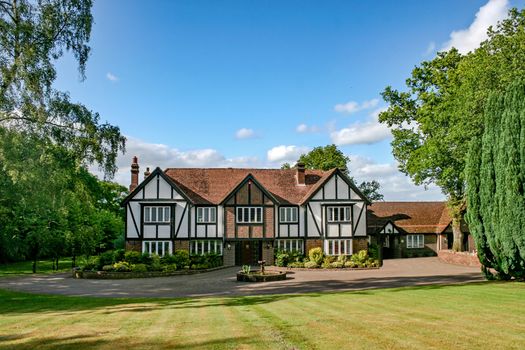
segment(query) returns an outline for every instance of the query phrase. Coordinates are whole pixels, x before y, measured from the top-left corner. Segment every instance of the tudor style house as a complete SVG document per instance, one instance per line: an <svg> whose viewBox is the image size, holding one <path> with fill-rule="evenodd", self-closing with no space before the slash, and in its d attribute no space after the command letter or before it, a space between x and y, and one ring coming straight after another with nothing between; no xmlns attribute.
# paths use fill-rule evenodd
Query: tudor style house
<svg viewBox="0 0 525 350"><path fill-rule="evenodd" d="M275 250L294 250L306 253L313 247L321 247L327 255L348 255L367 248L367 210L368 200L342 171L335 169L328 171L308 170L300 163L293 169L184 168L155 169L152 173L147 170L143 181L139 184L139 164L135 156L131 166L131 180L130 193L123 202L126 209L126 248L162 255L184 248L194 255L213 252L223 255L224 265L236 265L253 264L263 259L269 264L273 264Z"/></svg>

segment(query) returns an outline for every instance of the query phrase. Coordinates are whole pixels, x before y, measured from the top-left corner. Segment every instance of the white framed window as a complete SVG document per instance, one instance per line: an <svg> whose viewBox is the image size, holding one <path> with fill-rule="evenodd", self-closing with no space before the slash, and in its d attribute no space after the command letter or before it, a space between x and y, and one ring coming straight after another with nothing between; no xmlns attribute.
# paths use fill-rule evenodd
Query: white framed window
<svg viewBox="0 0 525 350"><path fill-rule="evenodd" d="M263 219L262 218L262 207L237 207L236 216L236 222L239 223L262 223Z"/></svg>
<svg viewBox="0 0 525 350"><path fill-rule="evenodd" d="M389 245L390 237L388 236L383 237L384 241L383 242L383 247L386 248L390 248L390 243Z"/></svg>
<svg viewBox="0 0 525 350"><path fill-rule="evenodd" d="M330 240L325 240L324 245L324 251L326 255L353 255L352 248L352 239L328 239Z"/></svg>
<svg viewBox="0 0 525 350"><path fill-rule="evenodd" d="M298 220L298 208L296 207L281 207L280 210L279 214L280 222L283 223L296 223Z"/></svg>
<svg viewBox="0 0 525 350"><path fill-rule="evenodd" d="M197 223L215 223L216 221L216 208L214 207L198 207L197 210Z"/></svg>
<svg viewBox="0 0 525 350"><path fill-rule="evenodd" d="M418 248L424 248L424 235L407 235L406 240L407 238L407 248L411 249Z"/></svg>
<svg viewBox="0 0 525 350"><path fill-rule="evenodd" d="M283 251L290 252L295 251L303 253L304 251L304 241L300 239L279 239L281 240L277 240L276 244L278 252L279 251Z"/></svg>
<svg viewBox="0 0 525 350"><path fill-rule="evenodd" d="M144 206L144 223L169 223L171 220L171 208L168 206Z"/></svg>
<svg viewBox="0 0 525 350"><path fill-rule="evenodd" d="M338 222L350 222L351 220L351 207L349 206L334 206L332 207L327 207L327 220L329 223Z"/></svg>
<svg viewBox="0 0 525 350"><path fill-rule="evenodd" d="M172 254L172 242L170 241L143 241L142 246L142 251L143 253L154 254L158 254L159 256L163 256L168 254Z"/></svg>
<svg viewBox="0 0 525 350"><path fill-rule="evenodd" d="M196 241L190 241L190 254L201 255L209 253L215 253L221 255L223 254L223 246L222 241L218 240L200 240Z"/></svg>

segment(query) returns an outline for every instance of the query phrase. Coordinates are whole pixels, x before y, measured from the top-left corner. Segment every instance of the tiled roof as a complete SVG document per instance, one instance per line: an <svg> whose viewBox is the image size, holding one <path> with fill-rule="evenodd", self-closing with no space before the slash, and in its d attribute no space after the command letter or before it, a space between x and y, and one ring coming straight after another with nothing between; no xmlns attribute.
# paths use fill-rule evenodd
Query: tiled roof
<svg viewBox="0 0 525 350"><path fill-rule="evenodd" d="M368 221L368 234L374 234L379 230L389 221L393 222L396 226L406 233L440 233L445 230L451 221L448 209L445 202L376 202L369 206L367 215Z"/></svg>
<svg viewBox="0 0 525 350"><path fill-rule="evenodd" d="M318 188L334 171L309 170L305 170L305 185L297 185L296 174L296 169L262 169L240 168L169 168L164 171L187 195L189 198L197 204L219 204L250 174L268 191L282 204L301 204L303 200Z"/></svg>

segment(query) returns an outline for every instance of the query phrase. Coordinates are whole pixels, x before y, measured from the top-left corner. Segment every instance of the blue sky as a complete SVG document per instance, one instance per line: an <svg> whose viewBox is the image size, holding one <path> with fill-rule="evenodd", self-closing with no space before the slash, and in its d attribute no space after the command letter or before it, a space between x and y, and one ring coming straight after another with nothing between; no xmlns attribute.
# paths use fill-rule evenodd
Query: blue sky
<svg viewBox="0 0 525 350"><path fill-rule="evenodd" d="M427 200L443 198L438 189L414 187L407 177L398 172L390 148L390 132L374 119L380 109L386 107L379 94L388 85L401 88L413 67L423 60L432 58L436 51L453 45L466 52L476 46L483 37L487 27L503 17L510 6L524 7L524 0L384 1L153 1L96 1L93 9L95 21L91 42L92 52L87 69L87 79L81 83L73 60L67 55L58 62L59 74L56 86L71 93L72 98L100 113L102 120L118 125L128 138L128 153L119 157L119 170L115 179L124 184L129 183L129 163L133 155L139 156L141 166L275 167L316 146L335 143L352 159L351 170L357 181L379 179L387 200Z"/></svg>

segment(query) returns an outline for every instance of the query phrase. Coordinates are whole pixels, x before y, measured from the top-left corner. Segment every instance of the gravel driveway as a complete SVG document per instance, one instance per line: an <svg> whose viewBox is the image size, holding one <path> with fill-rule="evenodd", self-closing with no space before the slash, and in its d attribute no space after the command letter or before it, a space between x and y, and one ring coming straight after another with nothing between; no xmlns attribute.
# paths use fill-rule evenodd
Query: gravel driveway
<svg viewBox="0 0 525 350"><path fill-rule="evenodd" d="M68 274L42 275L0 278L0 288L5 289L37 293L103 297L192 297L215 296L236 296L270 294L287 294L311 292L326 292L421 285L477 282L483 280L479 268L445 264L434 258L423 258L385 260L383 268L375 270L334 270L290 271L287 280L263 283L245 283L236 281L235 274L240 268L234 267L201 274L154 278L121 280L100 280L74 279Z"/></svg>

